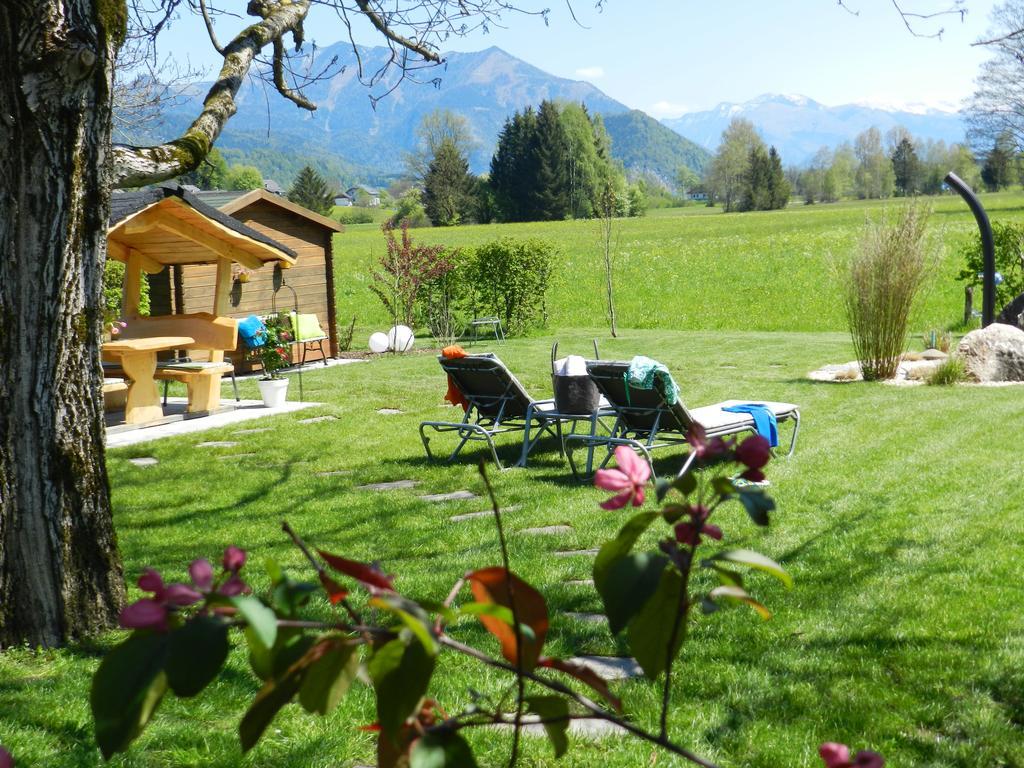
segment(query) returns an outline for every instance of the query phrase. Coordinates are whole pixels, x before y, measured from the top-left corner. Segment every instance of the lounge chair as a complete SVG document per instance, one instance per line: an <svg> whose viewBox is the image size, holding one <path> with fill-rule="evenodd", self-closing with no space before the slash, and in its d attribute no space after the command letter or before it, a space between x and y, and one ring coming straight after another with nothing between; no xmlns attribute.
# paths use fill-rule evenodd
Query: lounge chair
<svg viewBox="0 0 1024 768"><path fill-rule="evenodd" d="M616 411L616 420L609 436L569 435L564 442L573 476L581 477L573 460L572 447L581 443L591 455L596 447L607 447L607 455L599 466L606 465L617 445L628 445L643 455L654 472L651 452L659 448L675 445L685 445L691 429L696 423L703 427L706 437L722 437L756 431L753 415L746 413L733 413L722 409L751 401L731 400L689 410L679 398L672 405L666 402L660 383L656 381L653 389L641 389L627 384L628 362L587 361L587 371L602 394ZM773 412L778 422L792 421L794 425L787 456L794 453L800 422L800 414L797 405L775 402L761 402ZM690 467L696 456L691 451L677 475L682 476Z"/></svg>
<svg viewBox="0 0 1024 768"><path fill-rule="evenodd" d="M433 458L426 432L428 428L440 433L455 432L460 441L448 458L449 463L456 458L467 443L474 441L486 442L499 469L505 469L498 457L494 439L496 435L508 432L522 432L523 439L520 457L515 466L525 466L528 455L545 433L557 436L561 442L561 422L567 419L560 416L549 416L555 409L553 400L534 400L502 361L491 353L451 359L439 357L439 363L469 404L460 422L442 421L425 421L420 424L419 430L428 458Z"/></svg>

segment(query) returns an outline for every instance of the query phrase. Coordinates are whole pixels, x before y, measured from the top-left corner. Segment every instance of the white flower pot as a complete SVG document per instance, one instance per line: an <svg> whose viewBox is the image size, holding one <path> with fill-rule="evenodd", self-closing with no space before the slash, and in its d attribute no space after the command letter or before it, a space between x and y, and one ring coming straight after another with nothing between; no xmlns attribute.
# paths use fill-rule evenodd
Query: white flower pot
<svg viewBox="0 0 1024 768"><path fill-rule="evenodd" d="M286 377L281 379L262 379L257 381L258 386L265 406L269 408L279 407L285 403L289 381Z"/></svg>

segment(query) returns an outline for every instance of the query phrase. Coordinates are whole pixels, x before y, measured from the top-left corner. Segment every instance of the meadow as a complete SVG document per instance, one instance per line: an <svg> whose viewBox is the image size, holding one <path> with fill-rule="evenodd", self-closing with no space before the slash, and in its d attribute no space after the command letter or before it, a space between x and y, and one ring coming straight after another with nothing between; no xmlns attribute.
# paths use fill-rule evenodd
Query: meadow
<svg viewBox="0 0 1024 768"><path fill-rule="evenodd" d="M554 337L564 352L586 353L595 335L605 358L650 354L670 366L691 406L737 397L799 403L804 417L796 455L766 468L778 509L768 530L754 529L739 506L723 511L724 546L754 548L781 562L796 580L790 591L768 577L752 577L747 585L774 613L768 622L741 608L695 618L672 689L670 732L677 742L725 768L817 767L817 745L829 739L879 751L891 766L1024 767L1024 614L1020 609L1024 495L1013 445L1013 425L1024 423L1024 400L1018 387L893 387L877 383L823 384L805 379L807 370L852 357L832 277L816 279L832 252L848 247L877 205L844 205L729 217L688 208L621 223L622 243L632 243L621 282L623 334L613 341L601 326L602 306L584 288L597 250L593 223L467 227L416 233L464 246L503 233L557 237L566 252L567 271L554 296L551 327L496 349L537 398L550 393L548 354ZM427 462L416 429L421 420L453 417L442 401L446 381L429 351L304 373L305 398L323 404L300 413L108 451L116 524L131 599L141 596L133 581L148 565L179 581L192 557L216 558L228 543L250 550L249 577L257 589L267 585L261 562L270 556L304 576L303 560L279 529L284 518L312 544L354 559L380 560L400 589L417 598L441 599L465 570L499 562L494 523L485 517L455 523L450 517L487 508L472 451L453 465ZM333 715L317 719L290 705L251 753L241 756L235 728L259 687L236 644L223 677L194 701L165 700L153 724L128 753L109 761L115 768L210 766L346 768L373 764L373 703L368 687L356 684ZM627 513L599 509L606 493L575 482L551 441L529 466L492 475L507 525L512 567L545 594L553 611L550 653L621 655L626 649L603 625L564 615L601 609L593 587L570 582L590 577L590 556L556 557L554 551L594 548L615 534ZM90 677L104 651L124 636L117 633L51 653L12 648L0 655L0 740L24 766L99 767L88 704ZM545 739L526 738L521 766L685 765L630 738L572 739L569 754L556 762ZM383 239L371 224L338 237L339 314L360 313L359 329L383 322L362 280ZM443 656L432 692L449 711L467 704L470 689L496 695L509 679L459 657ZM962 287L948 278L958 267L947 252L917 325L954 325L962 310ZM659 689L640 679L613 683L636 723L656 727ZM470 736L481 766L505 765L510 741L506 733L476 729ZM964 237L973 225L958 200L936 201L936 232ZM495 653L498 646L470 620L453 628L455 637ZM1024 197L1005 194L985 199L994 216L1021 216ZM361 484L403 479L419 482L412 490L360 491ZM479 495L474 499L434 503L419 496L464 488ZM656 463L662 474L678 468L683 452L669 450ZM570 533L529 535L525 528L568 524ZM501 441L506 459L518 452L514 437ZM254 381L241 381L243 397L256 397ZM133 466L136 457L156 457L156 466ZM775 283L758 289L751 272ZM196 447L220 439L236 446ZM318 414L331 420L299 423Z"/></svg>

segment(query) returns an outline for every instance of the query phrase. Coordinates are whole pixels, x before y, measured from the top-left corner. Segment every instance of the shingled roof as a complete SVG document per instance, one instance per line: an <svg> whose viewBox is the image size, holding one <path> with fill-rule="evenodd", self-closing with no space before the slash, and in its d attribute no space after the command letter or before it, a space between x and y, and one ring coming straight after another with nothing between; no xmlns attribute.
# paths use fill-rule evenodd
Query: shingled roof
<svg viewBox="0 0 1024 768"><path fill-rule="evenodd" d="M278 250L294 259L298 256L294 250L247 226L238 220L203 201L177 184L173 184L131 192L115 191L111 197L111 207L108 228L113 229L127 219L149 207L167 198L176 197L180 199L200 214L241 235Z"/></svg>

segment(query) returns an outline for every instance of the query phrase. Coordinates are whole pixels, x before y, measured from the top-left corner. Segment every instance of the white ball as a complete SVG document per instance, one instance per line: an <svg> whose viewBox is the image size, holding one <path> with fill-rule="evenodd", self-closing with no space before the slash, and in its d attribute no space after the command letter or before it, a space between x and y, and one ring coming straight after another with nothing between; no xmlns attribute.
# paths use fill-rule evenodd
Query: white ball
<svg viewBox="0 0 1024 768"><path fill-rule="evenodd" d="M414 342L414 336L412 331L409 327L402 325L398 325L391 328L387 335L389 348L398 352L406 352L412 349Z"/></svg>
<svg viewBox="0 0 1024 768"><path fill-rule="evenodd" d="M389 347L389 343L388 336L382 332L374 332L369 339L369 347L370 351L378 354L388 351Z"/></svg>

